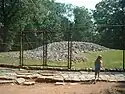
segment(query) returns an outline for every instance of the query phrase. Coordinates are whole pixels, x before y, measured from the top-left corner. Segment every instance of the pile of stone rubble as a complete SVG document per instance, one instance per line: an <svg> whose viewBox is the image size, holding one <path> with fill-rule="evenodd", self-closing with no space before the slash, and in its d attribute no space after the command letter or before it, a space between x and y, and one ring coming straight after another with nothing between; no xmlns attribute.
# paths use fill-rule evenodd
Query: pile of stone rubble
<svg viewBox="0 0 125 94"><path fill-rule="evenodd" d="M80 54L85 53L92 51L102 51L109 50L109 49L103 46L98 45L93 43L83 42L74 42L76 41L72 42L72 60L75 60L80 59L84 61L88 60L87 59L87 57L86 57ZM47 56L48 60L57 61L67 61L68 57L68 42L66 41L62 41L64 42L57 42L51 43L47 45ZM40 46L40 47L30 50L24 51L24 58L27 59L34 59L39 60L43 58L43 46ZM9 56L11 56L11 58L19 58L19 52L14 52L16 53L9 53Z"/></svg>

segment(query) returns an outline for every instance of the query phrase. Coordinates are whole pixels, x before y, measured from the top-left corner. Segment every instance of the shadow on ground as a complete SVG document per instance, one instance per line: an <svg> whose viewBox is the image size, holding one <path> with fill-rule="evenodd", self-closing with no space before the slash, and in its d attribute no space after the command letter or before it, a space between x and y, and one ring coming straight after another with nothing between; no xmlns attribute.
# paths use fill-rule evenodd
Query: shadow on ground
<svg viewBox="0 0 125 94"><path fill-rule="evenodd" d="M118 93L119 91L119 94L125 94L125 83L120 83L113 88L115 88Z"/></svg>
<svg viewBox="0 0 125 94"><path fill-rule="evenodd" d="M125 94L125 83L118 83L118 84L112 87L99 92L99 94Z"/></svg>

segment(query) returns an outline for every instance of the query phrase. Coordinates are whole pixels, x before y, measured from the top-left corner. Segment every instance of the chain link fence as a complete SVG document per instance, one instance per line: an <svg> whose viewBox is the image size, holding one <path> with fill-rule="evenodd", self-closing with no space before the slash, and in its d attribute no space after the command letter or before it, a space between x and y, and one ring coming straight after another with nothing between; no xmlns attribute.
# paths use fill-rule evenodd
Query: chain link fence
<svg viewBox="0 0 125 94"><path fill-rule="evenodd" d="M121 50L116 50L107 48L103 46L89 42L85 41L87 42L80 41L73 36L72 29L71 29L64 33L64 35L63 38L56 37L59 36L63 33L61 32L55 33L57 32L41 31L33 32L29 31L19 32L17 36L19 37L18 40L15 40L17 43L14 44L11 49L16 49L7 51L6 52L2 51L2 47L9 44L5 43L2 43L1 41L0 48L1 49L0 56L0 64L4 64L20 66L32 66L36 67L39 66L42 68L52 68L71 69L75 69L79 70L84 69L94 69L94 62L98 55L102 55L103 56L104 68L109 69L124 69L125 55L125 51ZM78 29L75 30L78 31Z"/></svg>

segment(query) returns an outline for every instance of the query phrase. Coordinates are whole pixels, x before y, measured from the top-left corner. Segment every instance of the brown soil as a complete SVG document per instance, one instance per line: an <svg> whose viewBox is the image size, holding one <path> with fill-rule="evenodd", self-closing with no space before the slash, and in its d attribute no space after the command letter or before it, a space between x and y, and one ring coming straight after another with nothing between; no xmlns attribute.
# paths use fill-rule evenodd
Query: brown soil
<svg viewBox="0 0 125 94"><path fill-rule="evenodd" d="M35 85L29 86L25 86L14 84L9 84L3 85L5 84L0 85L0 94L103 94L105 93L101 93L101 92L111 88L114 87L119 86L119 84L117 83L109 83L103 82L99 82L95 84L76 84L72 85L67 83L66 85L55 85L50 83L46 84L48 83L36 83Z"/></svg>

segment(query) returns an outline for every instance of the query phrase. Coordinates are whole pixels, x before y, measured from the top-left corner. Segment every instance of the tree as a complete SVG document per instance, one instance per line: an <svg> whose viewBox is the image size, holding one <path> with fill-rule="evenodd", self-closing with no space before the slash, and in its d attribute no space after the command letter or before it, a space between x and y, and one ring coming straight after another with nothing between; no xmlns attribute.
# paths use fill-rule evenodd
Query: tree
<svg viewBox="0 0 125 94"><path fill-rule="evenodd" d="M91 41L92 33L92 29L93 25L91 13L88 11L89 10L84 7L77 7L75 8L73 14L74 12L74 22L75 22L73 34L73 40L80 41Z"/></svg>
<svg viewBox="0 0 125 94"><path fill-rule="evenodd" d="M62 31L61 25L62 27L62 19L66 19L65 14L68 14L70 10L73 10L69 7L72 5L60 4L62 3L56 3L52 0L1 0L0 5L0 26L1 32L2 30L0 37L0 44L1 42L0 48L1 46L0 51L6 51L11 50L12 47L18 44L19 44L19 40L20 34L19 36L19 31L33 31L46 30L51 32L52 31L56 32L54 36L56 35L58 38L55 39L58 40L63 37L63 33L58 33ZM42 36L38 34L32 33L32 35L31 36L27 36L30 42L36 39L39 35L42 42Z"/></svg>
<svg viewBox="0 0 125 94"><path fill-rule="evenodd" d="M40 29L46 30L50 32L54 32L56 33L51 33L49 34L48 32L48 43L51 42L57 41L61 41L65 39L66 39L65 36L68 26L67 24L70 23L69 19L67 18L71 15L69 15L72 10L72 5L69 5L60 3L50 2L46 4L45 2L45 4L41 2L44 6L46 11L44 11L44 15L39 15L39 16L34 18L33 21L34 25L36 28L36 30L42 30ZM38 34L37 36L39 36Z"/></svg>
<svg viewBox="0 0 125 94"><path fill-rule="evenodd" d="M8 44L5 42L8 41L7 36L8 36L9 28L10 28L9 25L10 27L12 20L11 22L12 17L16 14L17 11L15 11L14 6L15 5L18 11L19 6L18 8L18 4L19 4L17 0L12 0L14 1L10 0L1 0L0 3L0 19L1 17L0 21L1 25L0 32L1 30L0 34L1 32L0 37L0 41L1 39L0 44L1 47L0 50L4 50L3 51L7 50Z"/></svg>
<svg viewBox="0 0 125 94"><path fill-rule="evenodd" d="M20 31L24 30L26 26L30 23L31 23L33 17L38 14L36 5L34 5L40 1L36 0L38 1L34 0L1 0L0 5L0 19L1 17L0 22L2 23L1 30L1 48L0 50L2 51L6 51L10 50L12 45L14 44L14 38L16 38L16 36L14 35L16 35L18 31Z"/></svg>
<svg viewBox="0 0 125 94"><path fill-rule="evenodd" d="M124 42L124 38L125 34L123 28L124 28L123 25L125 25L125 21L122 19L125 19L125 12L124 7L125 9L125 4L123 2L124 0L103 0L96 5L96 10L94 10L93 14L94 20L95 18L95 23L97 27L97 29L96 29L98 33L97 34L101 36L99 43L103 45L108 47L115 48L123 49L125 46L123 47Z"/></svg>

